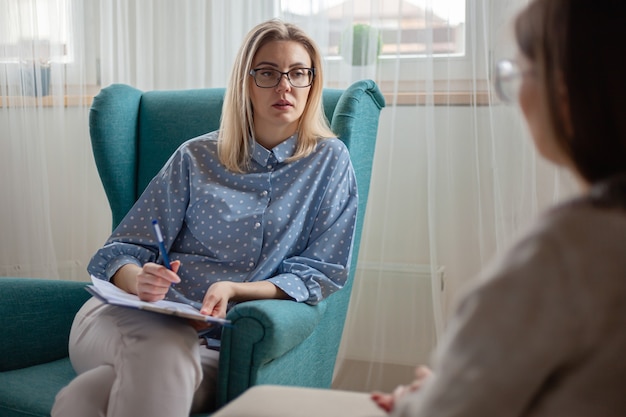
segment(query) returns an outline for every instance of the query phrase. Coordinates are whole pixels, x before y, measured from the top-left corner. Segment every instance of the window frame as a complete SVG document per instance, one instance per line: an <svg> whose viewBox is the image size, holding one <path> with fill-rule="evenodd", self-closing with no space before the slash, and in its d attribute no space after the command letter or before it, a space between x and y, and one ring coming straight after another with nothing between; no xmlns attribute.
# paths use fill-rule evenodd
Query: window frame
<svg viewBox="0 0 626 417"><path fill-rule="evenodd" d="M418 105L430 103L439 104L468 105L472 104L485 105L490 103L490 77L492 61L492 0L465 0L465 20L463 31L465 49L463 54L421 55L380 55L373 68L362 68L354 73L359 78L370 78L375 79L388 101L401 105ZM351 67L340 55L324 56L325 80L327 86L333 88L345 88L345 74L351 71Z"/></svg>

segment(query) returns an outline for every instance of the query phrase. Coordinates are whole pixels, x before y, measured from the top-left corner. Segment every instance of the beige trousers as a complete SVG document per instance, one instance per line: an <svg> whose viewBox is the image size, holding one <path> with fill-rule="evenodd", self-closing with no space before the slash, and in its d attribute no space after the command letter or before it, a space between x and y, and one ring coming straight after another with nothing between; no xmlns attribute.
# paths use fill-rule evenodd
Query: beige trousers
<svg viewBox="0 0 626 417"><path fill-rule="evenodd" d="M181 319L148 312L107 305L92 297L79 311L73 323L70 335L69 350L71 362L78 376L57 394L51 417L186 417L191 412L211 411L214 407L219 353L201 346L196 331Z"/></svg>

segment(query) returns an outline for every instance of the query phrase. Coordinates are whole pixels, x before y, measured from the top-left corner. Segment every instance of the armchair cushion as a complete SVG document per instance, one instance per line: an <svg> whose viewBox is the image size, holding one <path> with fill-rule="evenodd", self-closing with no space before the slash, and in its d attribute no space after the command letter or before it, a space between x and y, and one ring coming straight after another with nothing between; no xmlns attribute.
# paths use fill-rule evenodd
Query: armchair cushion
<svg viewBox="0 0 626 417"><path fill-rule="evenodd" d="M76 312L90 296L84 288L85 283L36 279L4 278L0 279L0 293L2 297L0 304L0 326L2 333L0 340L0 372L46 363L67 357L68 353L67 342L71 325Z"/></svg>
<svg viewBox="0 0 626 417"><path fill-rule="evenodd" d="M2 329L2 337L0 341L0 415L4 417L31 416L49 416L50 410L57 392L71 380L75 375L68 357L68 338L74 315L80 307L90 296L84 288L86 283L37 279L13 278L1 277L0 282L0 293L2 297L0 304L0 325Z"/></svg>
<svg viewBox="0 0 626 417"><path fill-rule="evenodd" d="M65 358L24 368L4 372L0 372L0 415L4 417L22 417L29 416L48 417L56 395L76 375L68 357Z"/></svg>

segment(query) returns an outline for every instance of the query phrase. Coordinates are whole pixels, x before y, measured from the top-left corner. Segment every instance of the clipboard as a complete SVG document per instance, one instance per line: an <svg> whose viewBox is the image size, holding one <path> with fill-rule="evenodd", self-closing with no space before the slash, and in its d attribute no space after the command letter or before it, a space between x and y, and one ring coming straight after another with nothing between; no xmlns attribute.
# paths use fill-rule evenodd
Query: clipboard
<svg viewBox="0 0 626 417"><path fill-rule="evenodd" d="M86 285L86 290L95 297L107 304L136 309L194 320L226 326L230 325L230 320L205 315L195 308L187 304L165 300L150 302L140 300L138 296L130 294L107 281L91 276L92 285Z"/></svg>

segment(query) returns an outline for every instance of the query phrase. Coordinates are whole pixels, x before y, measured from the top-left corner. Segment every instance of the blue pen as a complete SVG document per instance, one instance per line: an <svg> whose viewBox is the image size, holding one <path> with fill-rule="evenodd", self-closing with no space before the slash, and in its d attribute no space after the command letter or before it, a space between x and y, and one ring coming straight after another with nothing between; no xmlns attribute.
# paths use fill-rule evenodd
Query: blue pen
<svg viewBox="0 0 626 417"><path fill-rule="evenodd" d="M163 261L165 267L171 270L171 265L167 251L165 247L163 236L159 225L157 220L155 218L152 223L155 233Z"/></svg>
<svg viewBox="0 0 626 417"><path fill-rule="evenodd" d="M159 247L160 252L163 259L163 263L165 267L171 270L171 265L169 257L166 250L163 237L158 221L155 218L152 223ZM169 287L168 292L174 300L190 305L199 310L202 308L202 303L190 300L171 286Z"/></svg>

